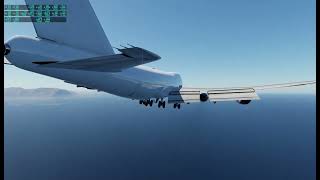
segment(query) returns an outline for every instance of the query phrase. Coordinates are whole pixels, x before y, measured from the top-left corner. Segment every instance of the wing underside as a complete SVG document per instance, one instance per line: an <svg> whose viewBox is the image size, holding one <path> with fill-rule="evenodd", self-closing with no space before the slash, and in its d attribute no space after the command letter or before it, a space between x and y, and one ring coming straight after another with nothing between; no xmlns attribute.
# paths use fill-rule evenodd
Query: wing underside
<svg viewBox="0 0 320 180"><path fill-rule="evenodd" d="M51 68L55 68L70 69L90 71L105 72L120 72L121 70L129 68L143 64L149 63L160 59L161 57L149 51L142 48L136 47L132 47L118 50L123 54L117 54L105 56L101 56L83 59L64 61L49 60L45 61L34 61L33 64L36 64L42 67Z"/></svg>
<svg viewBox="0 0 320 180"><path fill-rule="evenodd" d="M260 98L257 93L257 91L269 89L282 88L294 87L315 84L317 81L304 81L302 82L286 83L269 85L257 86L241 88L183 88L179 91L173 91L169 93L168 100L169 103L184 103L203 102L208 101L213 102L228 101L249 102L253 100L259 100Z"/></svg>
<svg viewBox="0 0 320 180"><path fill-rule="evenodd" d="M119 72L123 69L134 66L137 64L132 58L128 57L119 54L117 55L107 56L97 57L85 59L68 61L64 62L52 61L40 61L38 62L36 61L32 63L37 64L42 67L49 68L73 69L76 70L94 71L99 72Z"/></svg>

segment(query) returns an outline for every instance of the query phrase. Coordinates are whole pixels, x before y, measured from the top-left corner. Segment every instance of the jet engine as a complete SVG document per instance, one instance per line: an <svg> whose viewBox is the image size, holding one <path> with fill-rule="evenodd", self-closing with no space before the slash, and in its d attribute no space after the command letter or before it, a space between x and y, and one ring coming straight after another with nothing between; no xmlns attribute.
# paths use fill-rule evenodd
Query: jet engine
<svg viewBox="0 0 320 180"><path fill-rule="evenodd" d="M10 53L10 49L9 45L5 44L4 45L4 55L8 55Z"/></svg>
<svg viewBox="0 0 320 180"><path fill-rule="evenodd" d="M250 103L252 101L250 100L238 100L237 102L242 105L246 105Z"/></svg>
<svg viewBox="0 0 320 180"><path fill-rule="evenodd" d="M200 96L200 101L202 102L206 102L209 98L208 94L206 93L201 93Z"/></svg>

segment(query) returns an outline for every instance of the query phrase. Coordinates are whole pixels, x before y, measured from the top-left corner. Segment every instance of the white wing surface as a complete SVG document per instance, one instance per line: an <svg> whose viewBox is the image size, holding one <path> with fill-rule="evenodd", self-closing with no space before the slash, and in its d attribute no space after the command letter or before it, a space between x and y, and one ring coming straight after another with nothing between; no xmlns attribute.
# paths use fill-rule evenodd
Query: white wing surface
<svg viewBox="0 0 320 180"><path fill-rule="evenodd" d="M67 22L45 23L33 23L38 37L73 47L93 52L100 55L113 55L114 52L100 23L89 1L90 0L25 0L27 5L41 4L62 4L67 5Z"/></svg>
<svg viewBox="0 0 320 180"><path fill-rule="evenodd" d="M224 101L237 101L241 104L247 104L251 101L260 99L257 93L257 91L269 89L294 87L315 84L317 81L305 81L301 82L298 82L278 84L258 86L249 87L235 88L183 88L179 91L173 91L169 93L168 100L169 103L183 103L202 102L209 101L213 102Z"/></svg>

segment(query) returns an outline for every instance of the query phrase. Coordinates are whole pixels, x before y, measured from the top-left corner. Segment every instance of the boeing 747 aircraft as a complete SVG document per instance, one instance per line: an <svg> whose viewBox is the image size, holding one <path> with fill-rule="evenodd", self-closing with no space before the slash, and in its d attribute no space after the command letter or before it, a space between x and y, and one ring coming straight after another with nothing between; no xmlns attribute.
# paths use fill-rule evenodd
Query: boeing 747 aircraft
<svg viewBox="0 0 320 180"><path fill-rule="evenodd" d="M119 96L139 101L146 106L151 106L155 103L161 108L165 108L166 102L173 105L174 108L180 109L182 103L205 102L232 101L236 101L241 104L248 104L253 100L257 100L260 98L255 91L274 88L281 88L306 85L316 83L316 81L310 81L250 87L230 88L188 88L183 86L181 78L178 73L166 72L144 66L142 65L162 59L159 55L143 48L130 45L128 47L118 48L119 53L115 53L107 38L91 5L89 0L25 0L27 5L38 4L49 4L53 2L67 5L68 11L67 22L61 23L33 23L37 37L15 36L8 40L4 45L4 55L10 64L22 69L56 78L80 87L102 91Z"/></svg>

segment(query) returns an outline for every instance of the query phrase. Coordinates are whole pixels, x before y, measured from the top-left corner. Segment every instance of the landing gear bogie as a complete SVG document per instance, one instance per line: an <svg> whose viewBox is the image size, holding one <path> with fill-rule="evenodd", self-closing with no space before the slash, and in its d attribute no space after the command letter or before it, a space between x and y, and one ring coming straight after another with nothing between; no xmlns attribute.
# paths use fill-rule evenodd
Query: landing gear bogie
<svg viewBox="0 0 320 180"><path fill-rule="evenodd" d="M162 100L158 102L158 108L163 107L161 108L165 108L166 104L166 102Z"/></svg>
<svg viewBox="0 0 320 180"><path fill-rule="evenodd" d="M173 108L174 107L175 110L176 108L179 109L181 108L181 104L176 104L178 103L174 104Z"/></svg>
<svg viewBox="0 0 320 180"><path fill-rule="evenodd" d="M149 100L139 100L139 104L142 104L146 106L147 107L148 106L152 107L154 103L154 100L147 99Z"/></svg>

